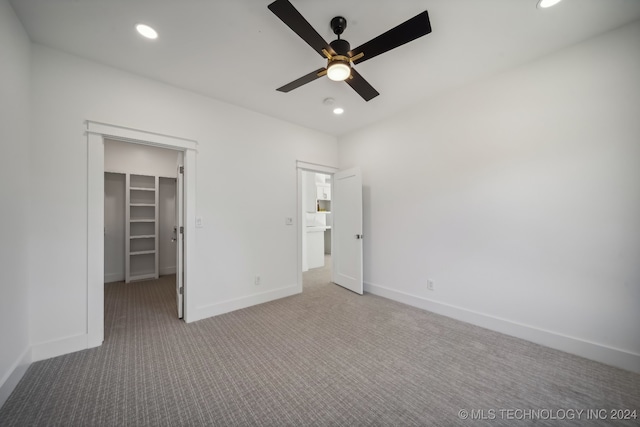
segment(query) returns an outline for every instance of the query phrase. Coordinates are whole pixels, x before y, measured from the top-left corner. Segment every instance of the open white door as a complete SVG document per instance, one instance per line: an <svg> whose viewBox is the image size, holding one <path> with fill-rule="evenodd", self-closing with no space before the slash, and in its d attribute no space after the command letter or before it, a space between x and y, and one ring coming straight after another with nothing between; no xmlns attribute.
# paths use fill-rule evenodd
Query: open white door
<svg viewBox="0 0 640 427"><path fill-rule="evenodd" d="M332 235L332 259L333 263L332 274L332 281L337 284L359 294L363 294L363 290L362 223L362 179L359 167L347 170L333 174L332 211L333 216Z"/></svg>
<svg viewBox="0 0 640 427"><path fill-rule="evenodd" d="M177 304L178 318L183 318L183 295L184 291L183 280L184 275L183 274L184 231L183 204L183 166L178 166L176 188L176 216L175 214L176 222L176 300Z"/></svg>

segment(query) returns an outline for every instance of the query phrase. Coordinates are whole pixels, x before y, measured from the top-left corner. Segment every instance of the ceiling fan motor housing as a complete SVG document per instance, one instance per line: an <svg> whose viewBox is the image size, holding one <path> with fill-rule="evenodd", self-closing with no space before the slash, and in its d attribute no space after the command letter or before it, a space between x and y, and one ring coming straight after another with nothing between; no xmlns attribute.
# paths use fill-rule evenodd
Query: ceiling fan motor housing
<svg viewBox="0 0 640 427"><path fill-rule="evenodd" d="M346 56L351 49L350 50L350 45L348 41L340 39L339 39L332 41L330 44L331 48L335 51L337 55Z"/></svg>

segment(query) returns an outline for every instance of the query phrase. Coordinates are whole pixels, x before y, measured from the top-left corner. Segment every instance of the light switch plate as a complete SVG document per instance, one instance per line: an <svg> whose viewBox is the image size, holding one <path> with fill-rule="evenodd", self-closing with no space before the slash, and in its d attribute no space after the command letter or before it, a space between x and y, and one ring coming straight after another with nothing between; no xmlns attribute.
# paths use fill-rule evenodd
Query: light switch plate
<svg viewBox="0 0 640 427"><path fill-rule="evenodd" d="M203 221L202 217L196 217L196 221L195 222L196 228L202 228L203 226Z"/></svg>
<svg viewBox="0 0 640 427"><path fill-rule="evenodd" d="M293 225L293 218L291 217L286 217L285 220L285 225Z"/></svg>

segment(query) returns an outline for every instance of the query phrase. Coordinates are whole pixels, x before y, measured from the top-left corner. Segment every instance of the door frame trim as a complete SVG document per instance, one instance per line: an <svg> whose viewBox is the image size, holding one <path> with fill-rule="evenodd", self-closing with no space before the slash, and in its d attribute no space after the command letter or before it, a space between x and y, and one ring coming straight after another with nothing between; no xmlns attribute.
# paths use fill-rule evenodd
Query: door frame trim
<svg viewBox="0 0 640 427"><path fill-rule="evenodd" d="M87 348L100 346L104 339L104 140L108 139L169 149L183 152L184 170L184 219L185 223L184 248L184 320L189 323L189 296L186 285L190 275L194 270L195 239L189 237L195 235L196 157L198 149L198 142L194 140L90 120L85 120L85 134L87 138Z"/></svg>

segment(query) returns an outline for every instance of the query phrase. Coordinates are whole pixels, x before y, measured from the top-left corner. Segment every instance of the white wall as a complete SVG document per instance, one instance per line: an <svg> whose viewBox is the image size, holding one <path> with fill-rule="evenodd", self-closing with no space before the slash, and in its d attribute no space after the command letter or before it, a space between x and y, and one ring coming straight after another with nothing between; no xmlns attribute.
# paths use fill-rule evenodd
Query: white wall
<svg viewBox="0 0 640 427"><path fill-rule="evenodd" d="M611 364L640 372L640 87L640 23L635 23L529 64L424 103L400 115L340 139L339 154L341 168L359 165L363 169L365 217L364 266L366 290ZM435 292L426 290L427 277L435 280Z"/></svg>
<svg viewBox="0 0 640 427"><path fill-rule="evenodd" d="M30 226L35 237L30 260L35 267L30 278L32 289L31 332L35 359L86 347L87 309L87 153L84 120L88 119L158 133L198 140L196 197L197 215L202 217L204 225L196 234L195 270L189 279L188 292L197 304L191 312L194 320L301 291L297 285L296 226L285 226L285 217L295 217L297 204L296 177L296 160L332 165L337 165L336 138L98 64L38 45L33 45L33 97L32 174ZM261 286L254 286L254 277L261 275Z"/></svg>
<svg viewBox="0 0 640 427"><path fill-rule="evenodd" d="M113 140L105 140L105 163L104 167L106 172L128 173L176 178L179 152L174 150L166 149L139 144L135 144Z"/></svg>
<svg viewBox="0 0 640 427"><path fill-rule="evenodd" d="M125 193L126 179L125 174L121 173L105 173L104 188L105 186L104 213L104 281L107 283L125 280L125 239L126 235L125 220L126 213L125 209L126 197Z"/></svg>
<svg viewBox="0 0 640 427"><path fill-rule="evenodd" d="M29 118L30 98L29 77L31 72L30 61L30 42L12 8L6 0L0 0L0 190L0 221L3 225L0 241L0 352L0 406L4 403L24 372L30 360L28 325L29 298L28 275L29 268L28 245L29 228L27 223L29 180Z"/></svg>

